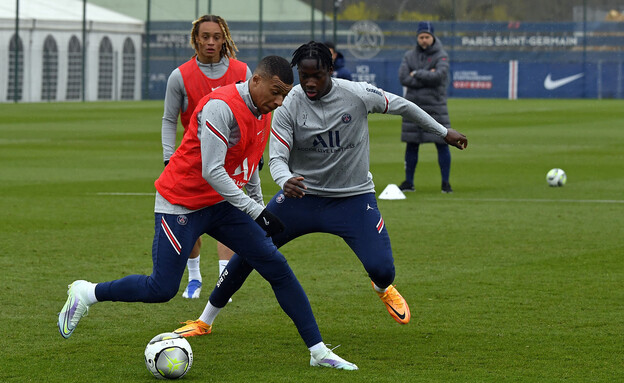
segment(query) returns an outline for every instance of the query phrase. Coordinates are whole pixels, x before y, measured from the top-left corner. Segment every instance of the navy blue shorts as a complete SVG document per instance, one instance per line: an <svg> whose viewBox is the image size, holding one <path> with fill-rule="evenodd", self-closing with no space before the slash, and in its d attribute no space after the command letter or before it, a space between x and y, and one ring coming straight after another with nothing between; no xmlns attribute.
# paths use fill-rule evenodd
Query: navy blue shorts
<svg viewBox="0 0 624 383"><path fill-rule="evenodd" d="M354 252L361 262L373 282L380 287L386 287L393 283L395 272L390 240L384 221L378 208L374 192L348 197L333 198L329 197L322 197L306 194L302 199L285 197L283 191L279 191L269 202L267 209L280 218L286 227L284 232L273 237L273 241L278 248L296 238L309 233L329 233L341 237Z"/></svg>
<svg viewBox="0 0 624 383"><path fill-rule="evenodd" d="M155 302L164 302L176 295L191 251L198 237L205 233L216 239L241 255L250 266L257 270L265 279L272 281L282 278L295 279L285 258L276 248L270 238L266 237L265 232L245 213L225 202L191 213L179 215L155 213L155 232L152 248L153 271L149 277L136 275L109 282L100 283L96 289L96 295L99 300Z"/></svg>

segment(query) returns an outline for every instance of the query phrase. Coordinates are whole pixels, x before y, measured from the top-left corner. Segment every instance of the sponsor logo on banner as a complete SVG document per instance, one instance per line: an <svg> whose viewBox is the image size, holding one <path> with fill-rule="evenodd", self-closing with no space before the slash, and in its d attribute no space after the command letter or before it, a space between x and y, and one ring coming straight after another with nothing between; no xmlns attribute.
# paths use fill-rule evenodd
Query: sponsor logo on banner
<svg viewBox="0 0 624 383"><path fill-rule="evenodd" d="M353 81L366 82L370 83L372 85L376 86L376 74L371 72L369 65L356 65L356 72L352 74Z"/></svg>
<svg viewBox="0 0 624 383"><path fill-rule="evenodd" d="M453 88L458 89L491 89L492 85L493 75L483 75L476 71L457 71L453 72Z"/></svg>
<svg viewBox="0 0 624 383"><path fill-rule="evenodd" d="M544 88L548 90L553 90L559 88L580 78L584 76L584 73L580 73L562 78L556 80L552 80L550 72L546 77L544 81Z"/></svg>
<svg viewBox="0 0 624 383"><path fill-rule="evenodd" d="M575 36L564 35L560 36L523 35L511 35L507 36L463 36L461 39L461 46L478 47L532 47L536 48L543 47L573 47L579 45L579 38Z"/></svg>

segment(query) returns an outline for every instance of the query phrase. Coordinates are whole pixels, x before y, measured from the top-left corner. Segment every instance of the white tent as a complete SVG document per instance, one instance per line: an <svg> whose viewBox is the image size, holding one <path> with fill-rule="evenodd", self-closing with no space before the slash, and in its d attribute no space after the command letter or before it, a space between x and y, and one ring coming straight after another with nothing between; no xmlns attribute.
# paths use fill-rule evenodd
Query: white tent
<svg viewBox="0 0 624 383"><path fill-rule="evenodd" d="M92 4L86 3L86 45L84 66L82 61L84 45L82 40L83 20L83 0L20 0L19 11L18 55L16 60L15 31L16 2L12 0L0 0L0 102L13 101L17 93L17 100L26 102L47 101L82 100L82 68L85 67L85 99L91 101L98 100L141 99L141 69L143 21L132 18Z"/></svg>
<svg viewBox="0 0 624 383"><path fill-rule="evenodd" d="M312 10L311 6L300 0L178 0L174 1L168 0L151 0L150 15L151 21L180 21L189 22L204 14L208 13L208 6L210 2L210 13L221 16L229 22L236 21L248 21L255 22L259 20L260 5L262 2L262 21L294 21L305 22L310 21L313 12L316 21L320 21L324 17L322 11ZM135 18L145 20L147 19L147 1L111 0L89 0L90 2L109 9L114 9L122 13Z"/></svg>

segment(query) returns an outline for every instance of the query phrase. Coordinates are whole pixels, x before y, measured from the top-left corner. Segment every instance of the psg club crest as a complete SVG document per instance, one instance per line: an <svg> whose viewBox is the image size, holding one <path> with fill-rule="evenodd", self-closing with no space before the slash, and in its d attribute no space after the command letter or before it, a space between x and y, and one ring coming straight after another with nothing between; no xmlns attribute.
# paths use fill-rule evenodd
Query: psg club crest
<svg viewBox="0 0 624 383"><path fill-rule="evenodd" d="M346 113L344 114L343 114L341 119L344 124L348 123L352 120L352 116L350 114Z"/></svg>
<svg viewBox="0 0 624 383"><path fill-rule="evenodd" d="M279 203L283 203L285 199L285 197L283 193L280 193L276 198L276 202Z"/></svg>
<svg viewBox="0 0 624 383"><path fill-rule="evenodd" d="M178 224L183 226L187 224L188 223L188 219L186 215L180 215L178 216L177 217L177 222Z"/></svg>

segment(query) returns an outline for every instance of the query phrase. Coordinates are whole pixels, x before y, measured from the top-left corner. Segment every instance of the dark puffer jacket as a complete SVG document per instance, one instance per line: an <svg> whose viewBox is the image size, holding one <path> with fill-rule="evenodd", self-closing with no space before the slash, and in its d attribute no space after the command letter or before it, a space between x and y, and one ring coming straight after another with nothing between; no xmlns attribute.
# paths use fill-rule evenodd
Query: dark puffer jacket
<svg viewBox="0 0 624 383"><path fill-rule="evenodd" d="M447 106L447 88L449 80L449 64L448 55L438 38L434 36L434 43L425 51L418 45L413 49L405 53L399 69L399 78L401 83L406 89L405 98L413 102L429 114L438 122L450 129L450 121ZM422 143L428 142L445 143L443 139L425 131L417 126L414 122L404 119L402 125L401 142ZM434 67L436 71L431 71ZM409 74L413 72L413 77Z"/></svg>
<svg viewBox="0 0 624 383"><path fill-rule="evenodd" d="M350 71L345 67L345 60L343 54L339 52L336 52L337 56L334 62L334 71L332 76L336 78L340 78L348 80L352 80L352 76Z"/></svg>

